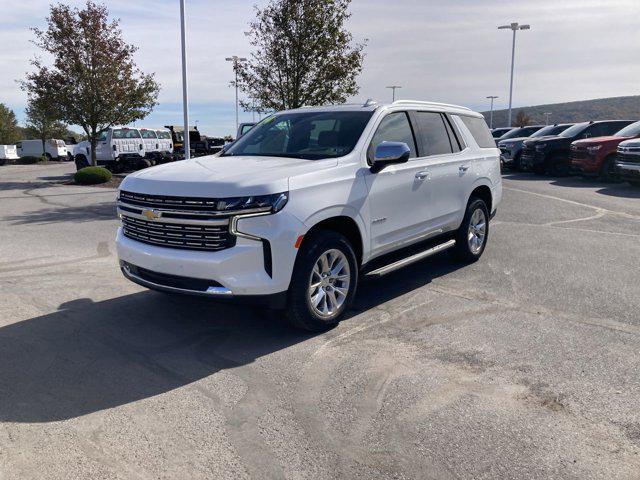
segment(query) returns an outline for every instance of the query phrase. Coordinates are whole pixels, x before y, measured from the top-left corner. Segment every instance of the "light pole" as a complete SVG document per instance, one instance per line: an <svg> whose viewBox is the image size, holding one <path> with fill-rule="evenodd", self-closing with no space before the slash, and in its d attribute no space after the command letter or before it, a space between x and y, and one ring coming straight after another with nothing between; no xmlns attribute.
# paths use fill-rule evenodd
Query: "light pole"
<svg viewBox="0 0 640 480"><path fill-rule="evenodd" d="M549 123L549 116L553 113L549 112L545 112L544 114L545 118L545 125L548 125Z"/></svg>
<svg viewBox="0 0 640 480"><path fill-rule="evenodd" d="M187 74L186 36L185 2L185 0L180 0L181 37L182 61L182 72L183 94L183 123L184 121L183 143L185 159L188 160L190 157L190 147L189 124L188 99Z"/></svg>
<svg viewBox="0 0 640 480"><path fill-rule="evenodd" d="M491 104L490 109L490 127L492 130L493 126L493 115L494 99L500 98L497 96L495 96L491 95L493 96L488 96L485 98L490 99Z"/></svg>
<svg viewBox="0 0 640 480"><path fill-rule="evenodd" d="M512 105L513 83L514 70L515 52L515 48L516 32L519 30L528 30L531 28L530 25L521 25L516 22L513 22L509 25L498 26L498 29L511 29L513 33L512 48L511 64L510 87L509 99L508 120L508 124L507 126L511 127L512 115Z"/></svg>
<svg viewBox="0 0 640 480"><path fill-rule="evenodd" d="M402 87L403 86L394 85L393 85L385 87L388 89L392 89L392 101L395 102L395 95L396 89L401 89Z"/></svg>
<svg viewBox="0 0 640 480"><path fill-rule="evenodd" d="M229 62L233 62L233 67L235 75L235 105L236 127L236 133L239 126L239 112L238 89L238 67L240 63L247 61L247 58L235 56L225 58L225 60Z"/></svg>

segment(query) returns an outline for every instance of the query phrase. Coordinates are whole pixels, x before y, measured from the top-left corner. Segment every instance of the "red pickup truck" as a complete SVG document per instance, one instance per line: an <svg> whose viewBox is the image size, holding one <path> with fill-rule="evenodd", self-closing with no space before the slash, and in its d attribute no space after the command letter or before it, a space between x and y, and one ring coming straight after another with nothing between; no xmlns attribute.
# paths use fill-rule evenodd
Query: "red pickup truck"
<svg viewBox="0 0 640 480"><path fill-rule="evenodd" d="M612 180L617 177L617 172L615 164L618 145L623 141L633 138L640 138L640 120L625 127L611 136L597 137L574 141L571 145L570 149L571 171L585 177L599 177L604 180Z"/></svg>

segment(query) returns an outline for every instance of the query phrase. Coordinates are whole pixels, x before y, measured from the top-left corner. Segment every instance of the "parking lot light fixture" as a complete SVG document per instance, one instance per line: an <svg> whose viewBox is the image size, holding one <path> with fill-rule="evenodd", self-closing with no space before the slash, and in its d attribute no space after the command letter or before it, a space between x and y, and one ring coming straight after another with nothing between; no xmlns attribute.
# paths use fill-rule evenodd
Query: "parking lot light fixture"
<svg viewBox="0 0 640 480"><path fill-rule="evenodd" d="M542 114L545 116L545 125L548 125L549 123L549 116L553 114L550 112L546 112Z"/></svg>
<svg viewBox="0 0 640 480"><path fill-rule="evenodd" d="M510 90L509 97L508 120L508 127L512 126L512 106L513 84L514 71L515 51L516 32L519 30L528 30L531 28L529 24L521 25L516 22L510 23L512 24L499 26L498 29L511 29L513 33L512 40L511 70L510 77Z"/></svg>
<svg viewBox="0 0 640 480"><path fill-rule="evenodd" d="M392 102L395 102L395 97L396 89L398 89L402 88L402 86L394 85L393 85L385 87L388 89L392 89Z"/></svg>
<svg viewBox="0 0 640 480"><path fill-rule="evenodd" d="M234 56L225 58L225 60L229 62L233 62L233 67L235 76L235 80L234 84L235 88L235 106L236 128L236 133L239 126L239 110L238 87L238 68L241 63L248 61L248 59L243 57L239 57L235 55Z"/></svg>
<svg viewBox="0 0 640 480"><path fill-rule="evenodd" d="M180 0L181 37L182 63L183 102L183 114L184 130L183 137L184 157L187 161L190 157L190 148L189 125L188 98L187 75L186 35L185 3L185 0Z"/></svg>
<svg viewBox="0 0 640 480"><path fill-rule="evenodd" d="M493 117L494 99L500 98L498 96L494 96L493 95L485 97L490 100L490 127L492 130L493 126Z"/></svg>

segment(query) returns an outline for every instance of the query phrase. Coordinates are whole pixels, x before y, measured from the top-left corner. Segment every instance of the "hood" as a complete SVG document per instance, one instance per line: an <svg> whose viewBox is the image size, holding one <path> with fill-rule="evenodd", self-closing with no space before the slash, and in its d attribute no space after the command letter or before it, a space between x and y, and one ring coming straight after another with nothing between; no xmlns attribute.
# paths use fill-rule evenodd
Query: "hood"
<svg viewBox="0 0 640 480"><path fill-rule="evenodd" d="M501 145L517 143L521 143L527 140L531 138L527 137L514 137L516 138L511 138L503 140L500 140L498 143L499 147ZM530 139L533 140L535 139Z"/></svg>
<svg viewBox="0 0 640 480"><path fill-rule="evenodd" d="M635 139L631 139L625 140L619 144L620 147L629 148L629 147L636 148L640 147L640 138L633 138Z"/></svg>
<svg viewBox="0 0 640 480"><path fill-rule="evenodd" d="M581 147L585 147L599 145L605 145L609 144L616 145L626 139L626 137L610 136L606 136L602 137L596 137L574 141L572 144Z"/></svg>
<svg viewBox="0 0 640 480"><path fill-rule="evenodd" d="M553 141L557 139L568 140L563 137L560 137L556 135L548 135L550 136L546 136L538 137L534 138L524 139L524 143L527 145L534 145L537 143L548 143L549 141Z"/></svg>
<svg viewBox="0 0 640 480"><path fill-rule="evenodd" d="M139 171L126 177L120 188L127 191L154 195L206 197L217 198L270 194L288 191L288 181L290 177L333 167L338 164L336 159L316 160L307 160L291 158L247 156L231 156L227 157L208 156L169 163Z"/></svg>

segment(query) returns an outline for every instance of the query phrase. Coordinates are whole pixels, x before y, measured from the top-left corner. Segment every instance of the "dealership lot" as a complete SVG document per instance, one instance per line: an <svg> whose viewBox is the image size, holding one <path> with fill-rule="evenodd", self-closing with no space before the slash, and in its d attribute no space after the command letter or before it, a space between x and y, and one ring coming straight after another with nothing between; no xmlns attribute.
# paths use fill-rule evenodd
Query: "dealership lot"
<svg viewBox="0 0 640 480"><path fill-rule="evenodd" d="M412 478L637 478L640 464L640 190L626 185L512 174L504 176L504 200L492 225L488 249L478 264L463 267L437 257L361 286L353 313L336 329L320 335L301 334L256 310L147 291L125 280L118 270L114 249L116 227L114 190L50 184L75 169L71 164L40 166L6 166L0 170L0 456L0 478Z"/></svg>

